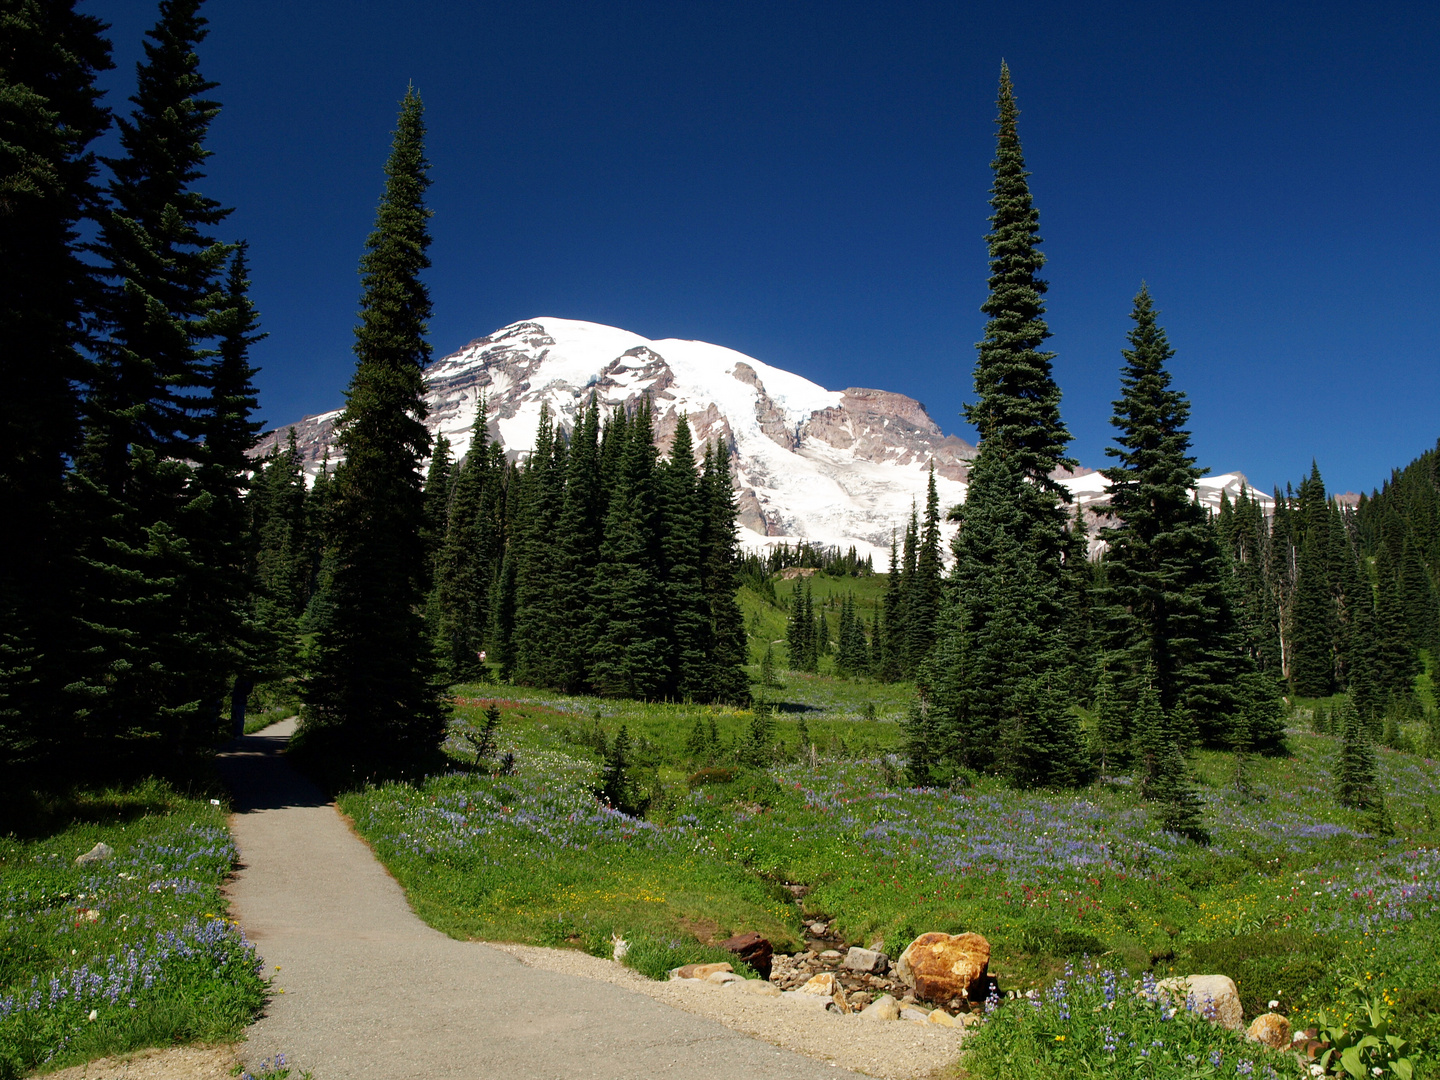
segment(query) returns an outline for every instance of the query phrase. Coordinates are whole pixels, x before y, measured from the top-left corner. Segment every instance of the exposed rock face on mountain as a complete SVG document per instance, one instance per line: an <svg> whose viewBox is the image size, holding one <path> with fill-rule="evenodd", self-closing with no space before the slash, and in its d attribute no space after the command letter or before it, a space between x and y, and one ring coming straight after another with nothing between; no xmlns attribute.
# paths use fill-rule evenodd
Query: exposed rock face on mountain
<svg viewBox="0 0 1440 1080"><path fill-rule="evenodd" d="M903 529L914 503L923 507L928 469L933 462L942 506L963 502L973 445L942 433L920 402L900 394L858 387L836 392L740 353L703 342L668 339L655 342L623 330L598 324L546 317L512 324L435 362L426 375L430 430L447 436L457 457L465 455L481 396L488 401L490 435L514 458L532 449L542 402L567 432L593 392L604 410L652 398L660 449L667 454L680 416L689 417L698 449L717 437L731 447L736 474L742 543L749 547L802 540L855 548L884 565L893 528ZM338 410L305 418L269 434L256 451L262 455L295 430L307 474L314 476L326 455L335 463L334 428ZM1084 472L1064 479L1084 504L1104 500L1104 484L1097 474Z"/></svg>

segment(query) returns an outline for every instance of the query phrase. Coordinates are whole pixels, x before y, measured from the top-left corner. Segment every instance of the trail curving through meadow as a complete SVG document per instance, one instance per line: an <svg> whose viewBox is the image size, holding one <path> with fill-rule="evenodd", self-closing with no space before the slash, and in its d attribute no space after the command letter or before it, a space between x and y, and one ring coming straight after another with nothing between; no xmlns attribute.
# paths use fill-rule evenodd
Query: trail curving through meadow
<svg viewBox="0 0 1440 1080"><path fill-rule="evenodd" d="M233 913L257 947L277 990L264 1017L250 1029L240 1057L251 1065L279 1052L320 1080L553 1080L564 1078L707 1078L724 1075L793 1080L857 1075L738 1033L710 1020L670 1007L622 986L534 967L483 943L457 941L425 925L410 909L403 892L320 792L290 767L281 753L294 728L293 719L235 740L220 757L221 770L236 797L231 826L242 864L228 890Z"/></svg>

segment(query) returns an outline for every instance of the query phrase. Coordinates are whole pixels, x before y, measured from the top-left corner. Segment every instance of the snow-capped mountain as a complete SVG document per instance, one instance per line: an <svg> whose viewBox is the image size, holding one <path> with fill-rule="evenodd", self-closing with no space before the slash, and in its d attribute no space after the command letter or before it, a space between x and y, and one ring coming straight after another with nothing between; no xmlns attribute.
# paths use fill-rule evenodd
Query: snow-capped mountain
<svg viewBox="0 0 1440 1080"><path fill-rule="evenodd" d="M514 457L531 450L543 402L567 431L593 391L604 409L633 404L648 394L653 402L660 450L667 454L680 415L688 416L698 448L719 437L733 450L740 510L738 529L743 546L751 548L801 540L850 547L884 565L893 529L904 527L914 503L923 507L928 469L933 462L942 506L963 502L973 445L942 433L920 402L895 392L856 388L834 391L735 351L705 342L671 339L653 341L627 331L593 323L546 317L511 324L435 362L426 375L431 432L446 435L457 458L467 452L480 397L488 398L490 435ZM309 476L315 475L327 453L334 463L333 428L341 410L308 417L270 433L255 452L262 455L295 430ZM1098 473L1087 471L1063 479L1083 506L1105 500L1104 480ZM1201 500L1217 507L1222 487L1235 496L1244 478L1234 472L1201 481Z"/></svg>

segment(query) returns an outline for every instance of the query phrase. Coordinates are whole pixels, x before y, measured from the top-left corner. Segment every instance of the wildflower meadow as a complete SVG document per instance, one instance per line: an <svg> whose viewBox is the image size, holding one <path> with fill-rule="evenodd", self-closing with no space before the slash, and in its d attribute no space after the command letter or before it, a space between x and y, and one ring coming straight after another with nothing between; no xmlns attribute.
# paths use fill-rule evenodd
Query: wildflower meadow
<svg viewBox="0 0 1440 1080"><path fill-rule="evenodd" d="M229 920L220 887L237 857L218 801L181 796L160 781L148 781L134 789L87 794L51 811L72 822L35 839L0 838L0 1077L7 1078L138 1047L185 1041L235 1039L263 1005L264 988L254 950L238 926ZM78 866L74 860L99 843L106 843L114 853L104 860Z"/></svg>
<svg viewBox="0 0 1440 1080"><path fill-rule="evenodd" d="M1335 804L1327 788L1334 740L1292 728L1287 757L1252 761L1246 785L1235 785L1230 755L1201 753L1193 762L1212 842L1205 847L1159 829L1126 778L1073 792L1017 791L985 778L967 787L915 788L904 779L895 708L865 709L840 680L818 679L816 704L792 684L785 707L769 717L775 751L759 769L737 764L755 715L731 708L570 699L506 688L503 699L466 687L454 727L463 733L493 701L502 712L501 745L515 762L506 775L465 763L456 738L456 770L418 785L388 785L346 795L341 804L409 892L421 916L456 935L572 946L607 955L615 935L665 945L643 951L652 976L738 931L759 930L781 951L801 946L804 920L823 915L850 944L881 944L893 957L921 931L979 931L993 944L992 970L1007 993L1035 992L1042 1007L1003 1005L971 1056L978 1075L1029 1075L1014 1062L1037 1047L1041 1020L1054 1028L1032 1075L1083 1043L1096 1075L1263 1075L1282 1066L1221 1031L1125 998L1124 1015L1100 1022L1091 1006L1069 1009L1076 1031L1060 1030L1056 986L1073 997L1102 993L1107 980L1218 972L1233 977L1248 1019L1273 1007L1300 1029L1357 1012L1356 979L1393 1012L1395 1027L1424 1058L1439 1051L1440 834L1434 825L1436 762L1407 753L1379 752L1392 831ZM632 771L649 798L645 816L628 817L596 799L604 744L623 724L634 740ZM1108 1036L1116 1041L1114 1055L1093 1052ZM798 903L790 885L809 889Z"/></svg>

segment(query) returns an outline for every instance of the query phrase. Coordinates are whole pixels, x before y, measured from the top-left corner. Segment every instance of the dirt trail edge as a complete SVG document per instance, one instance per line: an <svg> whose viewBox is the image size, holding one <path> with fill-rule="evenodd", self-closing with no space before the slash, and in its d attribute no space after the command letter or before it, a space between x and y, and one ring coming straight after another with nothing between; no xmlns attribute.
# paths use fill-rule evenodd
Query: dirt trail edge
<svg viewBox="0 0 1440 1080"><path fill-rule="evenodd" d="M532 967L486 944L456 941L422 923L409 907L402 890L317 790L291 768L280 754L294 727L291 720L234 741L221 756L221 769L237 800L231 825L242 865L229 890L235 915L258 948L277 991L264 1017L250 1029L241 1056L250 1065L280 1051L317 1080L545 1080L565 1078L707 1078L723 1074L762 1078L810 1078L858 1075L756 1040L616 985Z"/></svg>

